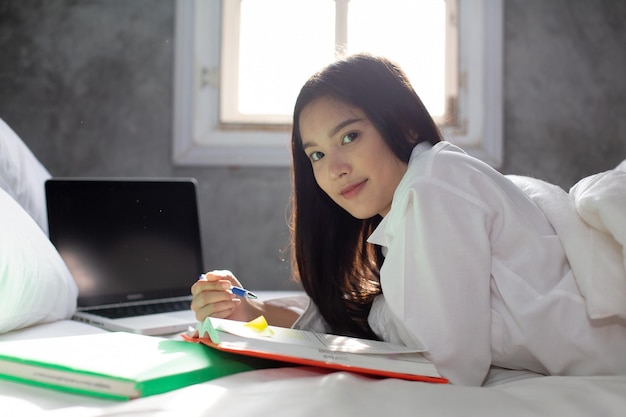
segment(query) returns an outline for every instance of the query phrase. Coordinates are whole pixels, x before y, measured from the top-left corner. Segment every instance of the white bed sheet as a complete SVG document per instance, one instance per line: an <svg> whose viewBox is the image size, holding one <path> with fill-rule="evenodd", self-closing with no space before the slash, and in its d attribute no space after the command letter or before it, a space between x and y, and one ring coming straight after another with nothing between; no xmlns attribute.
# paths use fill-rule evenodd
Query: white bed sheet
<svg viewBox="0 0 626 417"><path fill-rule="evenodd" d="M351 415L363 417L378 417L391 413L395 416L561 416L626 416L626 376L598 377L543 377L527 373L495 370L486 388L432 384L391 379L377 379L344 372L334 372L308 367L291 367L253 371L222 378L159 395L123 402L72 394L0 380L0 415L8 417L61 416L65 417L126 416L238 416L290 416ZM0 341L104 332L103 330L81 323L70 321L61 321L25 329L0 336Z"/></svg>

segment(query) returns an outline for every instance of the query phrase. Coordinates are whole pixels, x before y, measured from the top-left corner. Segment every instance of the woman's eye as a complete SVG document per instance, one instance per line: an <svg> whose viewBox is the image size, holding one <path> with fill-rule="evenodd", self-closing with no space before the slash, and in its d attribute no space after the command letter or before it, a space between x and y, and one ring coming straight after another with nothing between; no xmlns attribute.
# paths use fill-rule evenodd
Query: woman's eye
<svg viewBox="0 0 626 417"><path fill-rule="evenodd" d="M358 135L358 133L354 132L350 132L342 137L341 141L341 145L350 143L356 139L357 139Z"/></svg>
<svg viewBox="0 0 626 417"><path fill-rule="evenodd" d="M324 155L324 153L319 151L314 151L316 152L312 152L309 157L313 161L317 161L321 159Z"/></svg>

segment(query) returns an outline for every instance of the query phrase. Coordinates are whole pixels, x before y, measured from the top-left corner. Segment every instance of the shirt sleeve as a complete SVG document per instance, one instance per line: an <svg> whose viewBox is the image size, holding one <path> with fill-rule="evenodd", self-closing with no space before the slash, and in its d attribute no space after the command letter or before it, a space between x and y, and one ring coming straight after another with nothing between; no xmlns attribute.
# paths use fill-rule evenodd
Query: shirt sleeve
<svg viewBox="0 0 626 417"><path fill-rule="evenodd" d="M330 333L331 331L330 327L324 319L315 303L309 298L305 311L302 313L292 326L294 329L311 331L321 333Z"/></svg>
<svg viewBox="0 0 626 417"><path fill-rule="evenodd" d="M491 318L490 295L491 255L489 209L475 192L433 179L413 183L399 203L401 211L394 213L394 220L387 224L386 238L389 245L387 255L381 270L381 282L386 302L396 321L397 332L407 345L420 341L428 351L426 355L436 366L441 374L452 382L465 385L480 385L488 372L491 362Z"/></svg>

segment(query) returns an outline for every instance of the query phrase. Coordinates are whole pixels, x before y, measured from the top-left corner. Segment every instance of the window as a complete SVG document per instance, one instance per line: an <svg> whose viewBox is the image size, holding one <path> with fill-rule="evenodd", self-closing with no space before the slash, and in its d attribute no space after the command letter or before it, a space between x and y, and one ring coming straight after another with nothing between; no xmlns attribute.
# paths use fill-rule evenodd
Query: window
<svg viewBox="0 0 626 417"><path fill-rule="evenodd" d="M419 20L415 11L400 13L393 7L411 8L427 2L407 0L233 0L177 0L174 124L174 162L183 165L229 165L286 166L290 163L289 144L291 111L299 88L313 72L334 59L338 52L350 53L366 49L363 42L369 42L368 50L388 56L401 64L431 113L440 124L446 138L496 167L501 163L502 143L502 87L502 7L501 0L433 0L427 3L436 5L429 16ZM411 54L411 48L401 45L387 36L377 36L375 45L366 37L375 23L379 34L391 35L400 31L381 28L385 21L402 27L401 39L413 38L411 45L420 48L420 54ZM264 26L257 32L248 30L250 16L257 18L267 9L254 8L268 2L272 3L271 14L263 16ZM427 74L417 72L423 65L413 66L410 57L421 55L425 46L435 46L428 59ZM292 33L299 31L315 34L307 41L299 40L297 44L273 30L275 26ZM279 72L280 88L286 87L284 93L276 94L277 87L269 81L279 68L286 68ZM304 17L285 19L275 10L287 11L292 6L291 14L303 13ZM415 45L426 37L417 31L416 27L428 29L427 43ZM276 48L260 48L254 42L272 43ZM295 51L305 50L304 58L293 59ZM305 27L307 22L315 22L315 29ZM408 16L408 23L400 21L399 16ZM276 55L265 58L275 50ZM377 21L367 20L374 15Z"/></svg>
<svg viewBox="0 0 626 417"><path fill-rule="evenodd" d="M225 124L255 124L262 125L291 123L291 113L298 91L306 79L317 70L343 55L364 51L383 55L399 62L435 119L443 120L451 118L446 114L446 101L454 102L457 75L456 18L456 0L384 0L235 0L222 3L222 18L220 98L220 123ZM446 72L446 62L452 62L451 71Z"/></svg>

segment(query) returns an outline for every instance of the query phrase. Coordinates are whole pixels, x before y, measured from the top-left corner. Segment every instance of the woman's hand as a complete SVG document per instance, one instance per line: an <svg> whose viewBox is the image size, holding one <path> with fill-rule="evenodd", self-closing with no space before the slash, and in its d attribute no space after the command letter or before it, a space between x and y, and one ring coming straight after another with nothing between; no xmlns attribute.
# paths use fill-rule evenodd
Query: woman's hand
<svg viewBox="0 0 626 417"><path fill-rule="evenodd" d="M258 301L253 301L235 296L230 290L232 286L242 287L240 283L234 275L229 271L225 270L217 270L205 273L205 278L197 281L191 288L192 297L191 308L195 313L197 320L202 321L207 317L225 318L233 320L248 321L256 318L256 313L261 310L262 303Z"/></svg>
<svg viewBox="0 0 626 417"><path fill-rule="evenodd" d="M219 270L206 273L204 279L199 280L191 286L192 297L191 308L194 312L197 320L202 321L207 317L223 318L240 321L250 321L263 314L269 324L282 327L290 327L298 317L297 313L285 307L275 305L257 300L252 300L235 296L230 290L232 286L242 287L240 283L230 270Z"/></svg>

